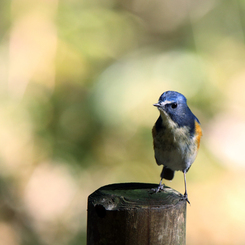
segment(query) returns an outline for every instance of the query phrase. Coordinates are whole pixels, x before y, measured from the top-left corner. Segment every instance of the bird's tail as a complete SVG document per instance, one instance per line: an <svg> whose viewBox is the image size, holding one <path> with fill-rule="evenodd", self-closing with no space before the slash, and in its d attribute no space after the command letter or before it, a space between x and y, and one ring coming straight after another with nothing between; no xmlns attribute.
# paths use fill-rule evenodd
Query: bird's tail
<svg viewBox="0 0 245 245"><path fill-rule="evenodd" d="M161 180L163 178L167 180L172 180L174 177L174 171L164 166L160 176L161 176Z"/></svg>

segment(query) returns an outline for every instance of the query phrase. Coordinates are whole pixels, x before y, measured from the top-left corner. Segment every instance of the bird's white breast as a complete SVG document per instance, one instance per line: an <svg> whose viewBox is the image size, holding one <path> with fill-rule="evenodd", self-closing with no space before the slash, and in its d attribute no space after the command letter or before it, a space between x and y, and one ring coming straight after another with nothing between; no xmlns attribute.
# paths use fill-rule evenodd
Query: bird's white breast
<svg viewBox="0 0 245 245"><path fill-rule="evenodd" d="M165 117L162 117L163 121L163 129L161 130L155 135L154 140L155 157L158 165L163 165L173 170L179 170L183 171L188 169L196 158L197 146L192 136L190 135L188 127L184 126L185 127L180 127L167 116L169 115L165 115Z"/></svg>

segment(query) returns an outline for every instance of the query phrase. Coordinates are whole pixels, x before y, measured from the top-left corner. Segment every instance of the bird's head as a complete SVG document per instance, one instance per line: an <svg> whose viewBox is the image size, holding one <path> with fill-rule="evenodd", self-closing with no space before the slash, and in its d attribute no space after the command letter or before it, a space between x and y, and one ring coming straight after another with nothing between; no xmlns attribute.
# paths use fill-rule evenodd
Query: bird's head
<svg viewBox="0 0 245 245"><path fill-rule="evenodd" d="M154 106L158 108L163 119L167 120L171 120L175 123L180 127L185 126L192 126L194 122L195 117L189 108L187 104L187 100L186 100L185 96L180 93L173 91L168 91L163 93L160 97L158 101Z"/></svg>

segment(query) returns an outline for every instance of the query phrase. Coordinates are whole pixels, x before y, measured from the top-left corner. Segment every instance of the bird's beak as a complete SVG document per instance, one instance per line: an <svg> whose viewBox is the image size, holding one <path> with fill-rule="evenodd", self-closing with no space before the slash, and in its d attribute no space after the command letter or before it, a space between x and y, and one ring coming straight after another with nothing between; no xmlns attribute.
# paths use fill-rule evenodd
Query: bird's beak
<svg viewBox="0 0 245 245"><path fill-rule="evenodd" d="M153 105L153 106L160 107L161 107L161 104L157 103L156 103L154 104Z"/></svg>

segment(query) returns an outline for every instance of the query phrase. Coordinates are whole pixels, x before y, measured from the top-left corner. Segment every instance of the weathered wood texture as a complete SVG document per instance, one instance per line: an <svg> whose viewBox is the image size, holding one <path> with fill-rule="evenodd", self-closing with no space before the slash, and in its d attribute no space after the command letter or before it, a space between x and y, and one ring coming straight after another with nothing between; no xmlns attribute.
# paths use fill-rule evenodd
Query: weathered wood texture
<svg viewBox="0 0 245 245"><path fill-rule="evenodd" d="M178 245L182 245L186 244L186 201L181 200L181 194L169 187L165 187L164 191L155 193L150 189L158 187L154 184L134 183L126 183L122 184L114 184L102 187L93 193L88 198L88 212L87 235L87 245Z"/></svg>

